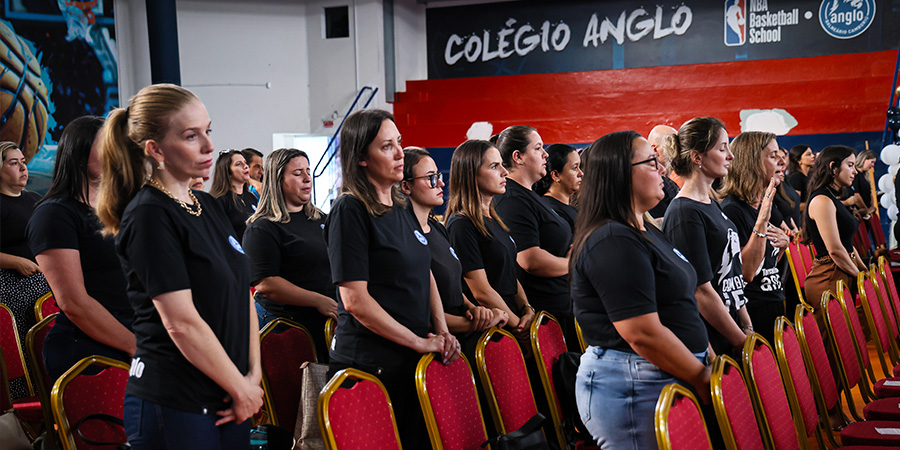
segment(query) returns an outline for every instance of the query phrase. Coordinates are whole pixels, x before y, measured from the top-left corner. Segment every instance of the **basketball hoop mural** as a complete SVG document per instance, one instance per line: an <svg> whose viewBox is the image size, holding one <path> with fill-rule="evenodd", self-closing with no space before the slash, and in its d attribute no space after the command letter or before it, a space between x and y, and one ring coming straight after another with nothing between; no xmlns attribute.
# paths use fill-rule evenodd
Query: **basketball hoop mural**
<svg viewBox="0 0 900 450"><path fill-rule="evenodd" d="M42 78L42 69L37 58L24 40L14 32L6 22L0 21L0 65L2 72L0 83L0 140L16 142L28 161L36 154L44 140L46 133L50 106L48 88Z"/></svg>

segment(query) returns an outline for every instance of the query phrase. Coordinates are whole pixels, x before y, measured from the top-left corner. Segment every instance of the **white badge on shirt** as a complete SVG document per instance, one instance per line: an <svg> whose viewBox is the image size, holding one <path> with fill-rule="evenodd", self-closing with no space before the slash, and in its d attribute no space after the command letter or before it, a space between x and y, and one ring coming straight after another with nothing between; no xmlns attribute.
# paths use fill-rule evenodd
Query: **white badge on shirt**
<svg viewBox="0 0 900 450"><path fill-rule="evenodd" d="M453 247L449 247L449 250L451 254L455 259L459 260L459 259Z"/></svg>
<svg viewBox="0 0 900 450"><path fill-rule="evenodd" d="M323 222L321 225L320 223L320 227L323 231L325 227L325 225Z"/></svg>
<svg viewBox="0 0 900 450"><path fill-rule="evenodd" d="M228 240L231 246L237 251L242 254L245 254L244 250L240 244L234 236L229 236Z"/></svg>
<svg viewBox="0 0 900 450"><path fill-rule="evenodd" d="M688 259L676 248L673 247L673 250L676 255L684 261L688 263L689 263Z"/></svg>
<svg viewBox="0 0 900 450"><path fill-rule="evenodd" d="M427 245L429 243L428 242L425 236L418 230L414 230L414 234L418 241L423 245Z"/></svg>

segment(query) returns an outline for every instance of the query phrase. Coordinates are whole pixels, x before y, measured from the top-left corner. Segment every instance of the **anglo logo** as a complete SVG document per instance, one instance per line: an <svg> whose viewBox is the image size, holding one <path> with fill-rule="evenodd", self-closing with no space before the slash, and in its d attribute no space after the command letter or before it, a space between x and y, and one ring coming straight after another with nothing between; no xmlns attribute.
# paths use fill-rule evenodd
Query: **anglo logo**
<svg viewBox="0 0 900 450"><path fill-rule="evenodd" d="M819 9L819 21L824 31L829 35L838 39L849 39L857 37L866 31L873 22L876 11L876 0L823 0Z"/></svg>

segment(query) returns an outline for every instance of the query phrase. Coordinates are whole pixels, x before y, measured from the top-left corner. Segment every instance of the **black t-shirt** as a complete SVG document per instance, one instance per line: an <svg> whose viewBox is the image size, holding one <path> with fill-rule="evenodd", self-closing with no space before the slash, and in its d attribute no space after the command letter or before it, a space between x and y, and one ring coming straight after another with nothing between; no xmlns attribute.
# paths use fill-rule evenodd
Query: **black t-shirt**
<svg viewBox="0 0 900 450"><path fill-rule="evenodd" d="M851 186L843 188L841 194L841 200L843 200L851 197L855 194L859 194L862 198L866 207L867 208L871 207L872 199L871 188L866 176L866 173L860 172L855 177Z"/></svg>
<svg viewBox="0 0 900 450"><path fill-rule="evenodd" d="M743 292L744 284L739 240L735 225L725 214L718 203L713 199L707 204L684 197L679 197L674 199L667 210L663 224L663 230L669 241L685 255L697 273L697 286L710 282L722 299L733 317L747 301Z"/></svg>
<svg viewBox="0 0 900 450"><path fill-rule="evenodd" d="M664 197L655 207L648 211L651 217L658 219L664 217L666 209L671 202L677 195L680 189L676 183L667 176L662 176Z"/></svg>
<svg viewBox="0 0 900 450"><path fill-rule="evenodd" d="M536 193L519 185L515 180L507 178L506 194L494 196L493 202L498 215L509 228L518 252L534 247L538 247L557 257L565 257L572 243L572 232L567 222L547 206ZM554 311L570 309L571 299L568 289L568 276L547 278L533 275L519 267L518 276L529 302L539 309L548 309Z"/></svg>
<svg viewBox="0 0 900 450"><path fill-rule="evenodd" d="M694 292L697 284L695 271L682 254L667 241L662 234L648 227L647 231L641 232L617 222L608 222L591 233L578 255L572 271L572 293L575 314L587 344L627 352L636 353L618 333L612 323L655 312L663 325L669 329L694 353L704 352L708 345L708 337L694 297Z"/></svg>
<svg viewBox="0 0 900 450"><path fill-rule="evenodd" d="M27 234L30 246L35 255L50 249L73 249L79 252L84 285L87 293L109 311L124 317L130 316L132 309L126 293L126 280L115 247L114 238L104 238L100 233L102 227L92 208L78 201L54 198L44 201L36 207L27 227ZM57 320L68 321L62 312Z"/></svg>
<svg viewBox="0 0 900 450"><path fill-rule="evenodd" d="M264 278L278 276L301 288L321 294L331 298L336 298L336 287L332 282L327 249L324 236L325 215L317 220L310 220L304 212L290 213L290 221L286 223L278 223L265 219L259 219L250 224L245 231L243 246L251 262L250 278L251 284L255 285ZM256 298L261 305L275 314L292 316L311 315L322 316L323 325L325 318L313 307L286 305L267 298L260 294Z"/></svg>
<svg viewBox="0 0 900 450"><path fill-rule="evenodd" d="M804 173L798 171L792 173L788 176L786 180L799 194L802 202L806 202L808 199L807 194L808 176L803 174Z"/></svg>
<svg viewBox="0 0 900 450"><path fill-rule="evenodd" d="M515 302L514 297L518 290L516 275L516 245L513 239L497 222L490 218L484 217L485 225L491 236L484 236L469 218L459 214L453 214L447 222L447 230L450 236L450 243L458 256L463 274L476 270L483 269L490 285L504 300L508 306L514 313L518 313L518 307ZM463 283L463 291L473 302L477 302L467 284Z"/></svg>
<svg viewBox="0 0 900 450"><path fill-rule="evenodd" d="M782 183L776 192L773 202L773 211L769 222L779 227L783 221L790 228L789 219L793 219L794 223L797 227L801 227L801 213L800 204L801 202L800 195L793 187L786 183ZM790 203L781 194L784 193L790 199Z"/></svg>
<svg viewBox="0 0 900 450"><path fill-rule="evenodd" d="M852 239L858 228L859 223L846 206L842 204L830 188L826 187L816 190L810 194L810 201L818 195L823 195L831 199L836 209L836 220L841 243L848 253L852 253L853 249L853 244ZM815 220L810 217L807 209L806 215L807 227L806 232L812 241L817 255L827 255L829 254L819 231Z"/></svg>
<svg viewBox="0 0 900 450"><path fill-rule="evenodd" d="M243 375L249 370L250 315L249 294L249 260L234 236L223 210L208 193L193 191L203 209L199 218L191 215L165 194L150 186L144 186L126 208L116 240L116 248L128 281L128 295L135 312L134 328L137 344L126 392L137 397L169 407L193 413L209 413L226 409L226 391L187 360L169 336L153 303L153 299L163 294L189 289L193 304L200 316L211 329L231 361Z"/></svg>
<svg viewBox="0 0 900 450"><path fill-rule="evenodd" d="M459 316L463 316L466 311L462 287L462 267L454 248L450 245L448 232L444 226L432 218L428 218L428 223L431 228L430 232L424 234L427 240L431 259L430 267L436 283L445 313ZM412 208L409 209L412 214Z"/></svg>
<svg viewBox="0 0 900 450"><path fill-rule="evenodd" d="M378 218L369 214L362 201L351 195L342 195L334 204L325 224L325 234L333 281L337 283L351 281L367 281L369 294L394 319L420 337L426 337L430 326L430 256L427 240L418 228L411 214L403 208L395 206ZM338 289L338 324L331 355L331 361L354 366L396 368L414 362L420 355L410 348L404 347L376 334L364 326L345 309Z"/></svg>
<svg viewBox="0 0 900 450"><path fill-rule="evenodd" d="M753 280L746 284L745 291L746 296L752 306L761 302L780 302L784 300L784 292L781 279L781 270L778 266L778 256L780 250L772 246L769 240L765 238L765 254L760 266L756 271ZM734 196L729 196L722 202L722 208L736 227L741 247L745 246L750 238L758 215L758 210Z"/></svg>
<svg viewBox="0 0 900 450"><path fill-rule="evenodd" d="M217 198L224 209L226 215L233 228L235 236L241 243L246 226L247 219L256 211L258 199L249 189L245 188L240 196L230 192L222 196Z"/></svg>
<svg viewBox="0 0 900 450"><path fill-rule="evenodd" d="M568 223L574 236L574 230L577 217L577 209L573 206L563 203L556 199L548 195L547 195L540 197L550 209L555 212Z"/></svg>
<svg viewBox="0 0 900 450"><path fill-rule="evenodd" d="M0 252L24 258L35 261L26 236L26 226L34 210L36 203L41 199L40 195L30 191L23 190L19 196L15 197L0 194Z"/></svg>

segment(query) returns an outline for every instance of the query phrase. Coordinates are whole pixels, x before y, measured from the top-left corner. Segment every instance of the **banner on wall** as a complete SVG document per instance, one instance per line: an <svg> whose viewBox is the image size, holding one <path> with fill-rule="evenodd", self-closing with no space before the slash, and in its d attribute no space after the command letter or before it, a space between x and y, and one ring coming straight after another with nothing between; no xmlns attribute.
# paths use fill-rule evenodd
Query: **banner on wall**
<svg viewBox="0 0 900 450"><path fill-rule="evenodd" d="M658 0L654 2L565 0L552 2L525 1L429 8L426 13L429 79L598 70L765 59L777 59L875 51L897 48L900 37L900 0Z"/></svg>

